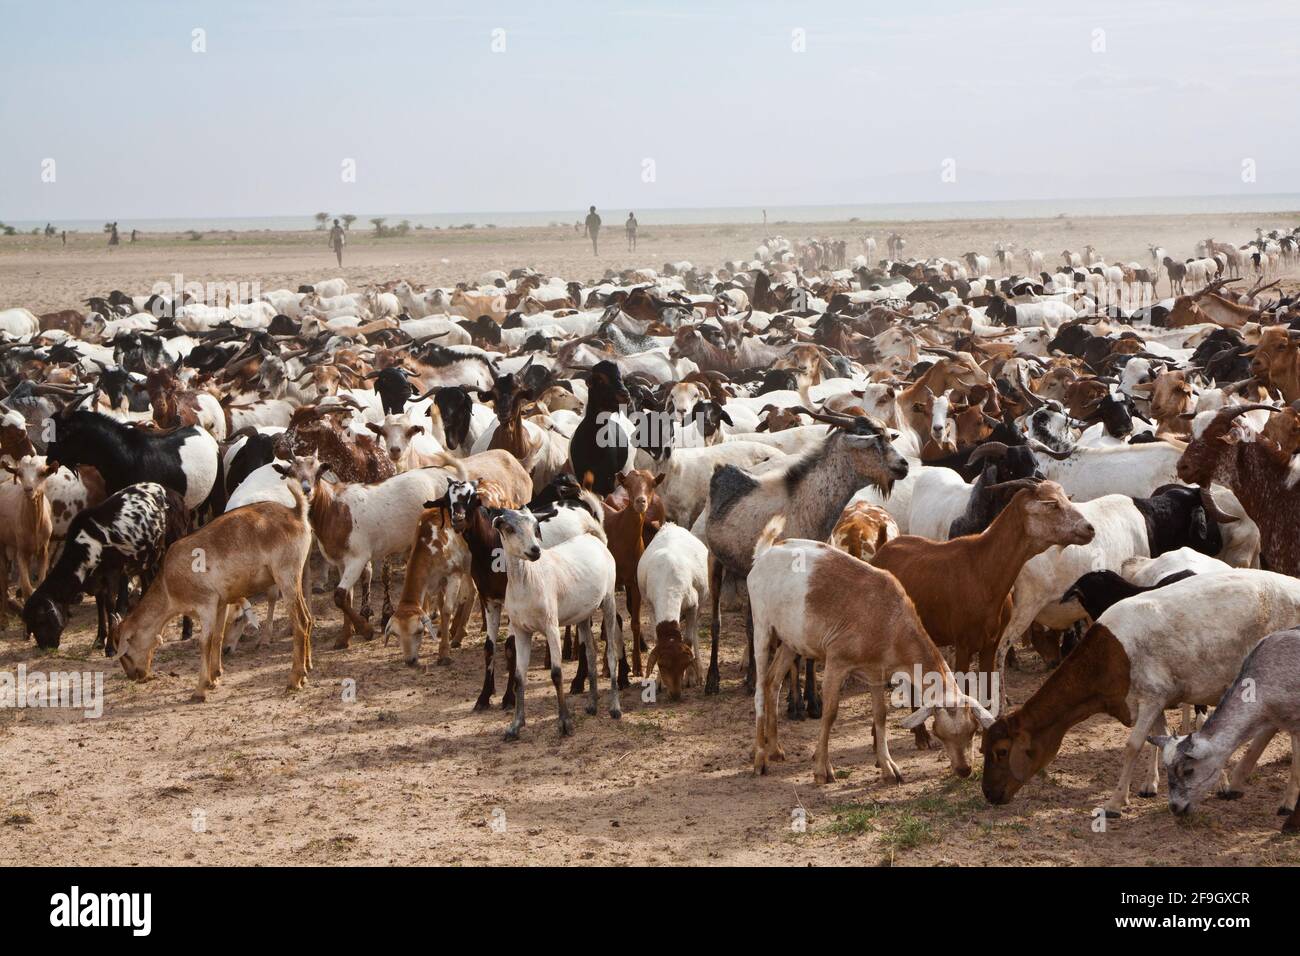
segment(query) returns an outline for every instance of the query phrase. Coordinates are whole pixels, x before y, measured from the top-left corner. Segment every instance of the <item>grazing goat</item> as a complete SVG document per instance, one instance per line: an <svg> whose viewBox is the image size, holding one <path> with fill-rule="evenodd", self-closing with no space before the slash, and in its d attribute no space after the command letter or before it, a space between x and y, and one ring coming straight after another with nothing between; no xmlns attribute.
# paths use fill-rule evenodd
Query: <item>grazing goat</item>
<svg viewBox="0 0 1300 956"><path fill-rule="evenodd" d="M1283 730L1291 735L1292 755L1290 780L1278 814L1289 816L1282 829L1287 832L1300 831L1300 812L1297 808L1297 798L1300 794L1300 631L1293 628L1273 633L1261 640L1247 656L1235 681L1227 690L1202 729L1185 737L1153 736L1149 741L1159 749L1168 775L1170 809L1177 815L1186 815L1208 792L1215 781L1220 779L1227 761L1242 744L1251 741L1246 753L1234 768L1227 789L1220 792L1225 799L1240 798L1244 785L1266 746L1277 733Z"/></svg>
<svg viewBox="0 0 1300 956"><path fill-rule="evenodd" d="M1186 703L1215 705L1237 676L1241 661L1261 638L1300 619L1300 580L1268 571L1244 569L1188 579L1117 603L1098 619L1080 642L1018 711L1001 717L984 735L983 793L991 803L1004 804L1054 758L1067 730L1096 713L1107 713L1132 729L1127 743L1118 786L1104 805L1107 817L1118 817L1128 802L1129 785L1144 742L1164 721L1164 709ZM1157 792L1159 751L1138 794L1149 798Z"/></svg>
<svg viewBox="0 0 1300 956"><path fill-rule="evenodd" d="M589 714L596 714L598 703L596 643L590 620L597 609L602 610L604 631L613 633L606 646L607 662L611 674L615 673L622 650L622 633L617 619L615 599L617 572L614 558L607 548L603 528L595 518L586 519L586 532L543 551L538 518L528 511L505 510L493 517L492 526L500 535L507 580L503 608L509 619L509 630L515 646L515 714L504 739L516 740L525 722L526 677L533 635L544 635L551 662L551 679L556 692L560 734L568 737L575 728L567 706L561 668L561 626L575 626L586 650L590 683ZM616 719L621 716L618 682L611 678L609 714Z"/></svg>
<svg viewBox="0 0 1300 956"><path fill-rule="evenodd" d="M851 673L865 677L871 690L878 767L885 778L902 782L901 772L890 756L885 724L889 684L897 673L911 677L917 670L938 681L943 695L934 705L923 706L903 722L903 727L917 727L933 714L935 733L943 743L956 774L965 777L971 773L970 748L974 732L994 719L980 704L960 691L945 660L927 635L912 604L897 579L819 541L792 538L773 545L785 522L780 514L771 520L757 543L748 582L755 638L754 654L756 666L754 771L762 775L770 762L785 759L777 738L775 700L782 676L791 669L796 655L824 662L823 708L814 765L814 780L821 785L835 779L828 753L830 730L836 718L842 684Z"/></svg>
<svg viewBox="0 0 1300 956"><path fill-rule="evenodd" d="M288 686L291 691L303 687L312 664L311 645L312 617L302 586L312 539L305 489L312 488L306 480L289 484L296 505L292 509L275 502L257 502L220 516L168 548L160 573L121 625L122 665L129 679L149 680L153 656L165 624L180 613L197 616L203 633L199 642L200 676L192 699L202 702L221 674L223 639L229 605L275 587L288 602L294 634L294 657Z"/></svg>
<svg viewBox="0 0 1300 956"><path fill-rule="evenodd" d="M641 555L636 571L639 590L646 600L655 629L656 639L646 665L646 676L652 676L657 663L660 682L672 700L680 700L684 675L690 670L688 686L702 683L698 641L698 616L708 589L708 552L704 544L688 531L673 523L665 523Z"/></svg>
<svg viewBox="0 0 1300 956"><path fill-rule="evenodd" d="M142 592L148 589L167 547L184 535L187 523L186 510L179 494L154 482L130 485L72 519L63 548L51 569L23 606L24 627L42 649L57 649L72 606L87 592L95 595L98 617L98 631L94 647L104 647L106 655L116 654L118 617L126 608L120 605L123 583L133 576L140 576Z"/></svg>

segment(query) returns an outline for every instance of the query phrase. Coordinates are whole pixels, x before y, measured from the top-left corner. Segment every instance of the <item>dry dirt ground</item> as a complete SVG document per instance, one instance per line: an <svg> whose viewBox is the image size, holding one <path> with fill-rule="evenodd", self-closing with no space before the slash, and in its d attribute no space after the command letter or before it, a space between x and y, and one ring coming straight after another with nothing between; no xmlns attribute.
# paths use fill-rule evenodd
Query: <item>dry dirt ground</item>
<svg viewBox="0 0 1300 956"><path fill-rule="evenodd" d="M156 680L138 685L91 649L93 608L82 607L60 653L43 657L11 627L0 644L0 669L105 671L104 716L90 721L66 710L0 710L0 760L7 782L0 800L0 825L9 864L770 864L1247 865L1300 863L1300 840L1279 835L1276 811L1289 770L1287 746L1276 741L1265 756L1244 800L1210 801L1190 819L1176 821L1161 798L1135 801L1125 817L1094 833L1091 814L1114 783L1126 730L1107 718L1094 718L1070 733L1058 759L1007 807L989 807L980 794L978 779L958 780L939 751L917 752L910 733L891 725L891 748L907 782L887 785L871 764L869 701L860 689L845 699L831 742L839 779L823 788L811 782L816 723L780 721L788 761L761 779L751 774L752 700L741 689L742 619L726 615L722 694L713 698L689 688L681 702L643 703L636 687L623 691L623 718L588 717L576 701L576 735L559 737L552 689L537 646L528 683L528 722L518 743L501 740L509 718L500 709L472 712L483 671L478 614L450 666L409 669L382 639L332 651L339 627L332 603L317 595L316 666L305 691L286 693L291 643L283 617L273 646L258 652L248 642L226 661L225 676L204 705L189 702L197 674L196 650L171 628L155 662ZM1027 671L1010 674L1010 697L1021 702L1042 680L1042 667L1029 651L1021 653ZM355 701L345 700L348 680L355 682Z"/></svg>
<svg viewBox="0 0 1300 956"><path fill-rule="evenodd" d="M408 669L381 639L335 652L339 612L317 596L316 670L304 692L285 693L291 648L282 611L275 645L259 652L246 645L227 661L225 677L205 705L188 702L197 676L196 651L169 632L149 684L131 684L118 666L91 652L93 605L80 607L59 654L41 657L12 622L0 639L0 670L104 670L106 698L102 719L54 710L0 710L0 830L9 864L584 864L1001 864L1248 865L1300 863L1300 841L1280 836L1275 812L1289 772L1286 742L1271 744L1243 800L1209 802L1189 819L1175 820L1163 799L1134 799L1130 812L1098 834L1091 815L1114 786L1126 730L1107 718L1095 717L1068 734L1059 757L1006 808L985 805L976 779L959 781L938 751L916 752L910 734L892 725L890 746L907 782L886 785L872 765L868 704L860 689L845 699L832 740L832 758L842 777L825 788L812 785L813 722L779 724L788 760L758 780L751 775L752 702L740 689L741 620L727 614L723 645L723 691L713 698L691 688L680 703L643 704L636 689L623 691L624 718L589 717L576 705L577 735L558 737L553 693L536 648L529 683L529 723L518 743L503 743L506 714L470 710L481 682L482 634L477 618L451 666ZM179 271L189 280L260 281L267 289L336 274L322 234L145 239L109 253L100 236L71 236L68 247L28 237L0 238L0 307L63 308L115 287L138 293ZM642 227L640 252L625 254L621 235L607 229L609 257L593 261L585 243L566 229L429 231L398 240L355 236L343 274L354 283L400 277L440 284L522 264L585 279L612 268L686 258L705 264L748 255L762 236L761 226ZM1051 254L1091 242L1109 259L1144 259L1148 240L1185 256L1197 238L1245 241L1257 226L1290 228L1300 216L1218 216L897 224L913 253L956 255L1006 239ZM773 224L788 236L886 234L892 224ZM1013 703L1024 700L1042 680L1042 666L1026 651L1008 689ZM348 680L355 682L355 701L344 700ZM804 832L791 826L802 811Z"/></svg>

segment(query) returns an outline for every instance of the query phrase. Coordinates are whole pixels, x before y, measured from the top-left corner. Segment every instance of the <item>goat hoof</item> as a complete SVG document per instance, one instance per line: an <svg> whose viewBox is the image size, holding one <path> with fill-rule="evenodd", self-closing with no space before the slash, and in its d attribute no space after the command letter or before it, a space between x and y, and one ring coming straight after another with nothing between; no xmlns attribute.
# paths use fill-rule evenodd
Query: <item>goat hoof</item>
<svg viewBox="0 0 1300 956"><path fill-rule="evenodd" d="M339 650L349 649L350 644L350 638L339 637L335 642L332 649Z"/></svg>
<svg viewBox="0 0 1300 956"><path fill-rule="evenodd" d="M1236 800L1244 797L1244 792L1239 790L1229 790L1220 791L1216 794L1217 798L1223 800ZM1280 813L1285 812L1289 812L1284 809L1279 811Z"/></svg>
<svg viewBox="0 0 1300 956"><path fill-rule="evenodd" d="M196 691L191 695L190 701L196 703L205 703L207 697L206 692Z"/></svg>
<svg viewBox="0 0 1300 956"><path fill-rule="evenodd" d="M1106 819L1121 819L1121 812L1110 808L1105 808L1104 813Z"/></svg>
<svg viewBox="0 0 1300 956"><path fill-rule="evenodd" d="M443 657L441 655L437 660L437 666L450 666L452 662L450 656Z"/></svg>
<svg viewBox="0 0 1300 956"><path fill-rule="evenodd" d="M714 671L710 670L707 676L704 689L705 695L717 695L720 690L720 683L718 674Z"/></svg>
<svg viewBox="0 0 1300 956"><path fill-rule="evenodd" d="M1147 799L1153 798L1157 796L1157 791L1154 787L1150 789L1144 788L1137 790L1137 796Z"/></svg>
<svg viewBox="0 0 1300 956"><path fill-rule="evenodd" d="M822 707L820 701L816 701L807 705L806 709L807 717L813 719L820 719L822 715Z"/></svg>
<svg viewBox="0 0 1300 956"><path fill-rule="evenodd" d="M222 648L222 657L231 657L235 649L233 646L227 646Z"/></svg>
<svg viewBox="0 0 1300 956"><path fill-rule="evenodd" d="M571 695L577 695L583 693L585 686L585 681L580 681L575 678L571 683L568 693Z"/></svg>
<svg viewBox="0 0 1300 956"><path fill-rule="evenodd" d="M621 709L610 709L609 715L612 719L617 720L621 719Z"/></svg>
<svg viewBox="0 0 1300 956"><path fill-rule="evenodd" d="M489 709L491 705L491 699L490 695L481 695L476 701L472 709L476 712Z"/></svg>
<svg viewBox="0 0 1300 956"><path fill-rule="evenodd" d="M519 740L519 733L518 729L512 727L505 732L503 740L509 742Z"/></svg>
<svg viewBox="0 0 1300 956"><path fill-rule="evenodd" d="M767 759L772 762L783 762L787 759L784 751L781 747L777 746L769 750Z"/></svg>
<svg viewBox="0 0 1300 956"><path fill-rule="evenodd" d="M595 716L598 711L598 705L594 703L590 703L585 706L585 712L590 716Z"/></svg>
<svg viewBox="0 0 1300 956"><path fill-rule="evenodd" d="M1288 816L1295 812L1294 808L1289 808L1284 805L1278 808L1277 813L1278 816Z"/></svg>

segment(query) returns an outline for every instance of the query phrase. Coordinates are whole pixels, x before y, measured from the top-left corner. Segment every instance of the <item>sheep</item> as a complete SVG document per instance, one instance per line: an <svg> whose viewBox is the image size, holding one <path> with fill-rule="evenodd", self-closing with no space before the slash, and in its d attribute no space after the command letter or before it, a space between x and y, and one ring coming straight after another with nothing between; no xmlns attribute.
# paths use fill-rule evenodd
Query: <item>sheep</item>
<svg viewBox="0 0 1300 956"><path fill-rule="evenodd" d="M637 567L637 579L640 592L648 604L651 618L654 623L656 639L646 664L646 676L651 676L658 664L660 682L672 700L680 700L684 674L690 669L686 686L701 684L703 680L699 661L698 626L699 611L708 592L708 554L706 546L684 528L670 522L663 525L642 554Z"/></svg>
<svg viewBox="0 0 1300 956"><path fill-rule="evenodd" d="M1241 569L1203 577L1199 575L1115 604L1096 621L1080 643L1017 712L1000 717L985 733L983 791L990 803L1005 804L1055 756L1068 729L1096 713L1108 713L1130 728L1118 785L1103 807L1107 817L1118 818L1128 802L1130 781L1142 748L1157 725L1164 723L1164 709L1181 704L1216 705L1240 672L1241 662L1261 638L1300 619L1300 580L1268 571ZM1154 796L1158 788L1159 749L1138 795Z"/></svg>
<svg viewBox="0 0 1300 956"><path fill-rule="evenodd" d="M312 538L308 516L307 481L289 485L296 504L292 509L271 501L256 503L220 516L168 548L160 572L120 627L120 660L129 679L147 681L162 628L178 614L194 614L200 622L202 636L199 641L200 673L193 700L203 702L222 672L221 649L229 604L265 592L274 585L282 595L288 596L294 631L294 655L288 689L301 689L312 666L311 641L312 617L302 586Z"/></svg>
<svg viewBox="0 0 1300 956"><path fill-rule="evenodd" d="M888 684L900 673L910 677L917 670L936 677L942 689L942 699L913 713L902 725L909 728L920 726L933 713L935 730L957 775L970 776L970 744L977 727L991 725L994 717L977 702L960 691L945 660L928 637L908 597L895 578L819 541L793 538L774 543L787 521L781 513L770 520L757 541L747 581L753 617L755 669L755 774L765 774L769 762L785 760L777 738L775 699L782 676L790 670L796 655L825 662L820 733L814 761L814 781L821 785L835 779L828 753L830 731L837 715L841 687L850 673L865 676L872 693L877 762L883 777L902 783L902 774L890 756L885 724Z"/></svg>
<svg viewBox="0 0 1300 956"><path fill-rule="evenodd" d="M614 558L606 546L604 530L594 516L588 520L585 533L551 548L541 548L539 519L528 511L503 510L492 519L492 527L499 533L507 582L503 605L516 653L515 684L515 713L504 739L516 741L525 722L526 677L533 635L540 633L545 637L551 662L551 679L556 692L561 736L571 736L575 729L566 703L561 668L560 627L575 625L586 649L590 682L589 714L596 714L598 702L596 644L591 625L592 614L600 608L607 636L607 663L611 674L615 673L623 642L615 602L617 572ZM614 720L622 716L617 681L611 678L609 713Z"/></svg>
<svg viewBox="0 0 1300 956"><path fill-rule="evenodd" d="M1227 761L1244 742L1252 741L1246 753L1235 766L1226 789L1219 791L1226 800L1241 797L1244 784L1271 738L1281 730L1290 733L1292 747L1291 776L1278 814L1289 816L1282 828L1285 833L1300 830L1300 813L1297 809L1297 798L1300 794L1300 631L1293 628L1272 633L1260 641L1245 658L1237 678L1225 692L1202 730L1178 738L1159 734L1148 739L1159 751L1168 776L1170 810L1177 815L1185 815L1202 799L1216 780L1220 779Z"/></svg>

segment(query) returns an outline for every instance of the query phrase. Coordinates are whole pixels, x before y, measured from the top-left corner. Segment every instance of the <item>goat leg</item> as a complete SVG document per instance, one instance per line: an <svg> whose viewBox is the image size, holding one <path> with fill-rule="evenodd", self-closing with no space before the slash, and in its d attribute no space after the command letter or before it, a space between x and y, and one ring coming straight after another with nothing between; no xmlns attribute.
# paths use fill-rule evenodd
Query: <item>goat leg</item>
<svg viewBox="0 0 1300 956"><path fill-rule="evenodd" d="M502 709L507 710L515 707L517 689L522 695L522 685L517 676L516 669L517 653L515 636L512 634L507 637L506 651L507 663L507 686L501 702Z"/></svg>
<svg viewBox="0 0 1300 956"><path fill-rule="evenodd" d="M801 691L801 686L799 666L801 659L797 654L793 660L788 674L787 715L790 720L804 721L808 716Z"/></svg>
<svg viewBox="0 0 1300 956"><path fill-rule="evenodd" d="M746 630L748 657L746 666L745 689L748 694L753 694L756 683L756 675L754 653L754 632L752 614L752 609L746 596Z"/></svg>
<svg viewBox="0 0 1300 956"><path fill-rule="evenodd" d="M805 662L806 674L805 691L806 711L808 718L819 719L822 715L822 702L821 697L817 692L815 660L809 657Z"/></svg>
<svg viewBox="0 0 1300 956"><path fill-rule="evenodd" d="M484 662L484 679L482 689L473 709L477 711L489 708L495 690L494 663L495 646L499 633L500 608L489 610L486 601L479 599L485 625Z"/></svg>
<svg viewBox="0 0 1300 956"><path fill-rule="evenodd" d="M579 668L590 674L595 674L598 653L597 644L591 622L587 620L577 626L577 641L574 648L575 653L579 658ZM591 680L589 698L585 713L594 716L598 710L598 689L596 680Z"/></svg>
<svg viewBox="0 0 1300 956"><path fill-rule="evenodd" d="M561 661L567 661L572 660L574 651L571 626L565 626L562 642Z"/></svg>
<svg viewBox="0 0 1300 956"><path fill-rule="evenodd" d="M518 740L519 733L525 723L525 694L526 676L531 646L531 638L515 634L512 629L510 640L511 655L515 662L510 671L515 678L514 709L514 717L504 736L505 741Z"/></svg>
<svg viewBox="0 0 1300 956"><path fill-rule="evenodd" d="M718 644L721 625L720 598L725 573L721 563L711 556L709 562L710 594L712 605L710 624L711 636L711 646L710 663L707 673L704 694L718 694L720 690L720 677L718 659Z"/></svg>
<svg viewBox="0 0 1300 956"><path fill-rule="evenodd" d="M596 674L596 659L593 655L577 654L578 667L569 689L569 694L581 694L585 687L588 674ZM593 635L593 643L595 639Z"/></svg>

